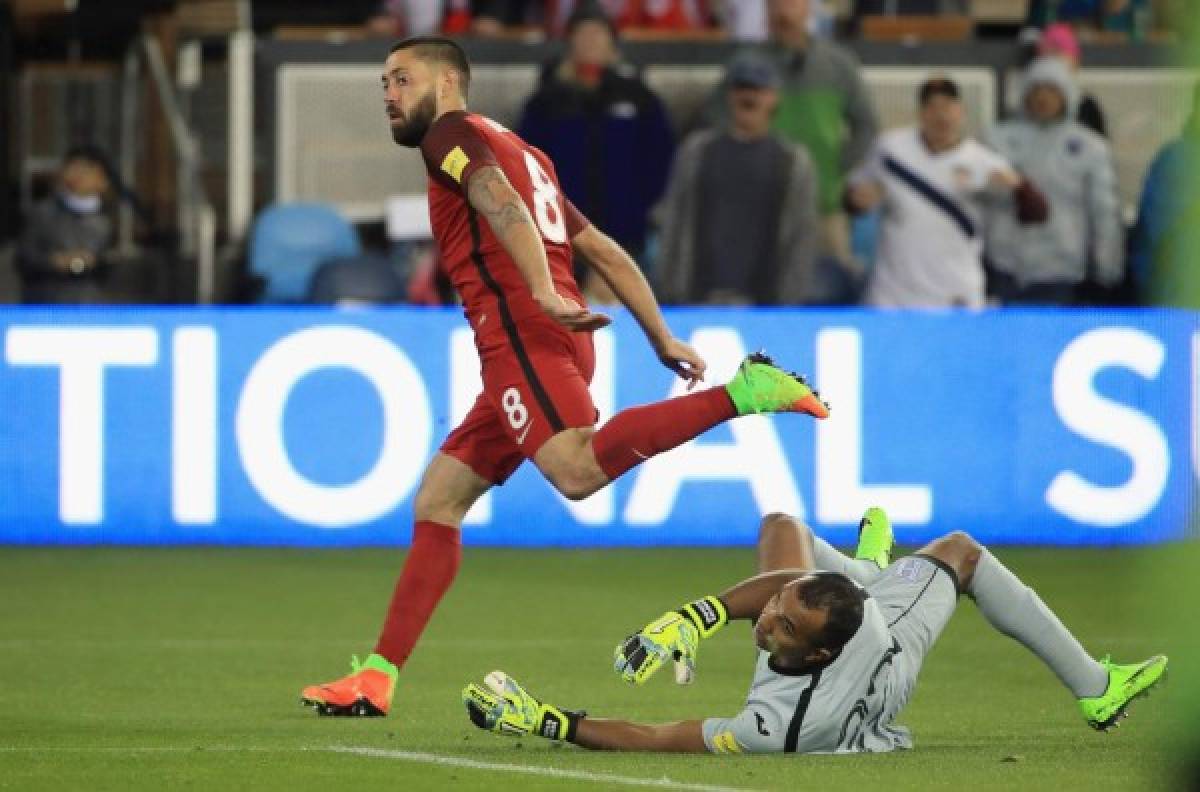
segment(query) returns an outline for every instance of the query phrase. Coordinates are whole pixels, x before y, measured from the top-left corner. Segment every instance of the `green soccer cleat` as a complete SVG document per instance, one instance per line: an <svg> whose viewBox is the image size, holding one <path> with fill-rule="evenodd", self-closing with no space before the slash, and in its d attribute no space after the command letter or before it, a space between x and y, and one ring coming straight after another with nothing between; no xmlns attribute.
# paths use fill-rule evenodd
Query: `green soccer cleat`
<svg viewBox="0 0 1200 792"><path fill-rule="evenodd" d="M858 542L855 554L856 559L873 561L881 570L887 568L891 560L891 555L894 545L894 536L890 521L885 511L878 507L870 507L865 513L859 524Z"/></svg>
<svg viewBox="0 0 1200 792"><path fill-rule="evenodd" d="M1127 708L1134 699L1148 695L1149 690L1164 679L1168 666L1168 658L1163 655L1156 655L1141 663L1124 665L1113 664L1107 656L1100 661L1108 671L1108 685L1104 694L1098 697L1079 699L1079 706L1090 727L1100 731L1108 731L1119 726L1119 721L1127 715Z"/></svg>
<svg viewBox="0 0 1200 792"><path fill-rule="evenodd" d="M829 406L820 399L818 394L810 388L803 377L786 371L777 366L767 355L760 352L748 356L742 363L732 381L727 384L726 388L739 416L753 414L790 412L805 413L820 419L827 418L830 413Z"/></svg>
<svg viewBox="0 0 1200 792"><path fill-rule="evenodd" d="M462 698L470 719L477 727L502 735L521 736L532 734L554 740L567 740L573 736L574 723L579 717L579 713L568 713L550 705L543 704L523 689L517 682L502 671L493 671L484 678L485 686L471 683L462 690Z"/></svg>

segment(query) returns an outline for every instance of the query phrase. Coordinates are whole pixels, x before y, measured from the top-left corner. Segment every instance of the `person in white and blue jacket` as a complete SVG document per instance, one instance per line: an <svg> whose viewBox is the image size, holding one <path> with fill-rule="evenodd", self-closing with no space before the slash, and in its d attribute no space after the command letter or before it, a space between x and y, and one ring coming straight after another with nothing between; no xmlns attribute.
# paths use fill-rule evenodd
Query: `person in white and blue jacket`
<svg viewBox="0 0 1200 792"><path fill-rule="evenodd" d="M999 124L988 137L988 144L1022 173L1033 177L1049 203L1049 220L1039 225L1021 225L1014 212L1011 195L992 197L986 217L985 255L993 271L993 293L1006 303L1068 304L1074 302L1080 286L1089 281L1108 288L1119 284L1124 277L1123 231L1113 158L1108 142L1074 119L1080 91L1063 61L1045 57L1035 60L1025 72L1020 116Z"/></svg>

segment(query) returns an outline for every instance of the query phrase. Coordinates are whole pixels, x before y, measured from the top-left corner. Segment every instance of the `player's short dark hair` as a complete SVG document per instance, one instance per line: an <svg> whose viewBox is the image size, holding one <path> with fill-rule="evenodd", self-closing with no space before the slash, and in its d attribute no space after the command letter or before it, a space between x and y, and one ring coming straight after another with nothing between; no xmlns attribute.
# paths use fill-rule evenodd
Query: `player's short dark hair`
<svg viewBox="0 0 1200 792"><path fill-rule="evenodd" d="M390 49L390 53L408 49L412 49L418 58L424 61L446 65L458 71L461 76L460 84L464 99L468 95L471 76L469 60L463 48L454 40L446 37L433 35L423 35L406 38L394 44Z"/></svg>
<svg viewBox="0 0 1200 792"><path fill-rule="evenodd" d="M862 623L865 593L860 586L843 574L832 572L816 572L796 587L798 597L808 609L820 608L827 612L826 622L820 633L814 637L815 648L824 648L834 652L842 648L858 630Z"/></svg>
<svg viewBox="0 0 1200 792"><path fill-rule="evenodd" d="M924 107L934 96L942 96L956 100L961 100L961 92L957 83L948 77L938 76L929 79L922 83L918 92L919 106Z"/></svg>

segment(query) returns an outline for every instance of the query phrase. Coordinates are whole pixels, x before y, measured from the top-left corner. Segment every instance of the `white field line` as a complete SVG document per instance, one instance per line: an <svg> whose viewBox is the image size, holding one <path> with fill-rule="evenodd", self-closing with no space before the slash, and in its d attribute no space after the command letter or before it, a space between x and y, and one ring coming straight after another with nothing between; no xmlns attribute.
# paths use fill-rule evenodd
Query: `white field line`
<svg viewBox="0 0 1200 792"><path fill-rule="evenodd" d="M64 746L0 746L0 754L118 754L134 755L186 753L199 756L209 753L245 753L250 754L307 752L316 751L493 772L504 772L603 784L672 789L690 792L756 792L748 788L689 783L678 781L665 777L654 779L565 769L541 766L479 761L451 755L350 746L308 747L222 746Z"/></svg>
<svg viewBox="0 0 1200 792"><path fill-rule="evenodd" d="M685 783L664 777L656 779L643 778L530 765L521 765L480 761L459 757L417 752L371 748L367 747L334 746L327 749L332 752L384 759L488 771L506 772L604 784L675 789L693 792L753 792L744 788Z"/></svg>
<svg viewBox="0 0 1200 792"><path fill-rule="evenodd" d="M51 746L0 746L0 754L76 753L81 754L93 753L100 754L157 754L189 753L200 755L207 753L294 753L298 751L306 751L314 749L289 747L237 746L71 746Z"/></svg>

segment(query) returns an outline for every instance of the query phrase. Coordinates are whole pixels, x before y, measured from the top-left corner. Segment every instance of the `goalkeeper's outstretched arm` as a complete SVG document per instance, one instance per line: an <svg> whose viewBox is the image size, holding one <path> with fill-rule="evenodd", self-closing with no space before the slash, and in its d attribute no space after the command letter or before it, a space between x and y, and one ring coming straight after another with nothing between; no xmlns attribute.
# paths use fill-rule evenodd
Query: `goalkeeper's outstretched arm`
<svg viewBox="0 0 1200 792"><path fill-rule="evenodd" d="M654 725L618 720L586 718L584 714L545 703L528 692L515 680L502 671L493 671L485 677L483 684L472 683L463 688L462 697L470 720L478 727L501 735L518 736L533 735L556 741L571 742L585 748L600 750L701 753L706 751L701 720Z"/></svg>
<svg viewBox="0 0 1200 792"><path fill-rule="evenodd" d="M585 748L601 750L687 753L704 753L708 751L703 737L702 721L695 720L653 725L619 720L583 718L578 723L573 742Z"/></svg>

